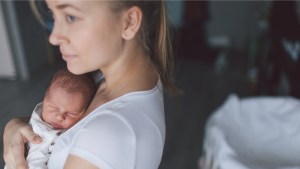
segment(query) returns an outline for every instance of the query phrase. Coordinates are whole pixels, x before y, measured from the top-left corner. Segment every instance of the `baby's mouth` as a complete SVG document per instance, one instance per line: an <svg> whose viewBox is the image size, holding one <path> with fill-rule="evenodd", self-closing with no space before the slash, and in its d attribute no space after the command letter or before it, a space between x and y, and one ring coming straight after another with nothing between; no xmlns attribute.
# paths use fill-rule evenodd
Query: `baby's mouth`
<svg viewBox="0 0 300 169"><path fill-rule="evenodd" d="M51 123L51 126L55 129L62 129L64 127L56 123Z"/></svg>

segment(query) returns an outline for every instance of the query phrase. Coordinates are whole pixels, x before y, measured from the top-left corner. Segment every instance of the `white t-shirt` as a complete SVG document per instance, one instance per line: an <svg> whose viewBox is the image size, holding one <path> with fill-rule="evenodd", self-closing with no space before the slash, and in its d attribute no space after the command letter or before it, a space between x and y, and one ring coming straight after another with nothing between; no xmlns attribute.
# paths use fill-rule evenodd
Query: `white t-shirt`
<svg viewBox="0 0 300 169"><path fill-rule="evenodd" d="M64 133L57 139L48 163L48 169L62 169L69 154L78 156L92 163L102 169L157 169L161 160L165 138L165 130L164 107L162 89L160 81L153 89L146 91L132 92L104 104L96 109L75 125Z"/></svg>

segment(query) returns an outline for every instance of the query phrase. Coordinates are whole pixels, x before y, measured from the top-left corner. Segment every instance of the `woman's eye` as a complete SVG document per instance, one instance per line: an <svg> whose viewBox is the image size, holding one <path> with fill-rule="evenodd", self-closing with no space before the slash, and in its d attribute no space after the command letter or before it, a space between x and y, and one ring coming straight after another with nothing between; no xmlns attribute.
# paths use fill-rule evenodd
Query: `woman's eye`
<svg viewBox="0 0 300 169"><path fill-rule="evenodd" d="M66 18L69 23L71 23L77 20L78 19L74 16L68 15L67 16Z"/></svg>

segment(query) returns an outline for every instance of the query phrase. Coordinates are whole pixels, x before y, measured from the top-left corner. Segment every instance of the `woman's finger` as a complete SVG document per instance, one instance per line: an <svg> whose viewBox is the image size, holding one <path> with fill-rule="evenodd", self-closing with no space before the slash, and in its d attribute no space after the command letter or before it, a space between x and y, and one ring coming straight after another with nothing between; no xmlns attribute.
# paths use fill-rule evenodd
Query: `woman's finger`
<svg viewBox="0 0 300 169"><path fill-rule="evenodd" d="M31 126L28 125L23 127L20 130L20 132L22 136L23 137L25 142L29 142L34 144L38 144L42 142L42 140L40 136L34 133Z"/></svg>

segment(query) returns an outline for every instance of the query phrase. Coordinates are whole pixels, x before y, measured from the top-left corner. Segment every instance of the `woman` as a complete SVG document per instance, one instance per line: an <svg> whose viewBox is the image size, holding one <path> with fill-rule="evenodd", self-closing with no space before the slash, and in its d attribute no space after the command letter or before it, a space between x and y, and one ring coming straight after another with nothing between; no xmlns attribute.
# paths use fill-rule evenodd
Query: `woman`
<svg viewBox="0 0 300 169"><path fill-rule="evenodd" d="M48 163L49 169L57 169L61 168L70 169L91 169L95 168L106 169L153 169L158 168L162 154L165 136L164 109L163 105L162 86L168 91L176 91L171 75L173 59L170 54L171 46L168 33L165 8L163 2L159 1L90 1L80 0L76 1L60 0L46 0L47 5L53 15L54 25L52 32L49 38L51 44L59 46L60 50L69 70L75 74L81 74L98 70L102 72L104 77L94 98L88 108L85 116L75 125L64 133L57 139ZM4 133L4 156L8 169L21 168L26 168L26 163L23 156L25 142L40 143L40 138L32 132L24 119L14 119L7 124Z"/></svg>

